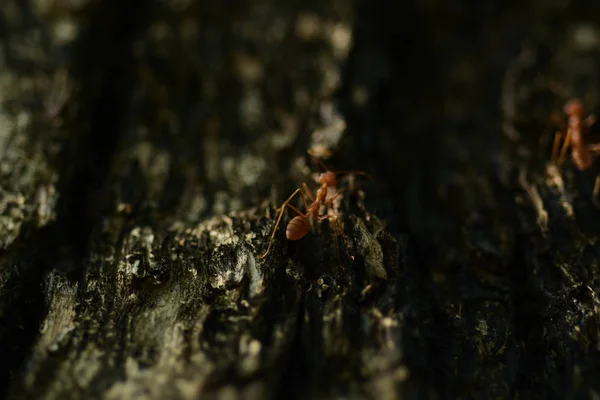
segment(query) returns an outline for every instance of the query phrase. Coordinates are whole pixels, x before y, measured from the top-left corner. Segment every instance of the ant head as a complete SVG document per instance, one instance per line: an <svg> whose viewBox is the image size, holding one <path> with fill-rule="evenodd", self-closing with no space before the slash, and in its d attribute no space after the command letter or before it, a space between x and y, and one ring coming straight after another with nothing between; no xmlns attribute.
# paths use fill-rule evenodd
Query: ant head
<svg viewBox="0 0 600 400"><path fill-rule="evenodd" d="M576 99L572 99L567 102L564 108L564 112L568 115L570 116L574 116L583 117L583 116L585 112L583 103L580 99L574 98Z"/></svg>
<svg viewBox="0 0 600 400"><path fill-rule="evenodd" d="M337 185L337 180L336 173L335 173L331 171L327 171L319 175L318 182L321 184L326 184L329 186L333 187Z"/></svg>

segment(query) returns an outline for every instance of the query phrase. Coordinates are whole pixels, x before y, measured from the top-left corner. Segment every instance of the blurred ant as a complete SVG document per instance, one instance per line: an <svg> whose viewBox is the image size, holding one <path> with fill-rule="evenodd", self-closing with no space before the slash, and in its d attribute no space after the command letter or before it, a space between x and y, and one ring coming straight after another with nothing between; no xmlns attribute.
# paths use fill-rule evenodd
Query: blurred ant
<svg viewBox="0 0 600 400"><path fill-rule="evenodd" d="M567 150L570 144L572 151L572 158L575 165L579 170L583 171L588 169L592 166L594 159L594 153L599 151L594 148L599 146L588 146L584 137L584 130L587 131L595 121L595 117L591 115L585 119L582 118L585 113L584 105L580 99L571 99L565 104L564 111L568 118L567 129L560 155L558 153L559 143L563 136L562 132L557 132L555 136L552 155L552 159L561 167L565 160Z"/></svg>
<svg viewBox="0 0 600 400"><path fill-rule="evenodd" d="M592 167L598 153L600 153L600 144L589 145L585 137L589 130L596 120L595 115L590 115L584 119L585 109L583 103L580 99L575 98L570 100L565 104L564 111L568 116L567 129L560 154L558 154L559 143L563 135L560 131L556 133L552 153L552 159L556 162L559 167L563 165L569 145L571 146L571 153L572 159L576 168L581 171L586 171ZM593 191L594 202L600 190L600 175L596 180Z"/></svg>
<svg viewBox="0 0 600 400"><path fill-rule="evenodd" d="M280 223L286 207L298 214L288 224L286 228L286 239L294 241L303 238L308 232L310 228L310 221L313 217L318 223L328 219L334 232L334 236L339 257L339 251L338 235L341 235L343 240L343 226L341 221L337 212L324 214L321 213L322 206L328 207L341 195L343 191L336 191L336 187L338 182L337 177L340 174L357 174L370 176L362 171L340 171L334 172L329 170L317 159L318 162L324 167L326 171L320 174L316 180L320 186L316 192L316 197L305 182L301 188L297 188L278 210L279 214L271 235L268 246L265 252L257 257L261 259L266 257L270 251L278 227ZM290 203L298 193L301 196L306 212L302 212L292 205ZM333 189L334 195L327 199L328 192ZM309 150L309 155L314 156ZM307 200L311 201L310 205Z"/></svg>

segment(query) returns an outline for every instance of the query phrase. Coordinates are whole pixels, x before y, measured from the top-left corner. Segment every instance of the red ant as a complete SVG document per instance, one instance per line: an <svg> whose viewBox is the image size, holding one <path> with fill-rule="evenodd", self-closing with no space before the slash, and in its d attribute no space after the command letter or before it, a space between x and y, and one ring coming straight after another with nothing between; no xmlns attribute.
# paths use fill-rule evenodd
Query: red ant
<svg viewBox="0 0 600 400"><path fill-rule="evenodd" d="M584 119L585 110L581 99L571 99L565 104L564 111L568 117L567 131L560 154L558 156L558 149L560 140L563 136L561 132L556 132L552 155L552 160L557 160L557 163L560 167L564 162L569 145L571 145L572 151L572 159L578 169L582 171L589 169L592 165L594 160L594 152L598 152L595 146L587 146L584 136L584 128L589 128L595 121L594 115Z"/></svg>
<svg viewBox="0 0 600 400"><path fill-rule="evenodd" d="M580 99L575 98L570 100L565 104L564 111L568 117L567 130L562 148L559 156L558 152L559 142L563 135L559 132L556 133L552 153L552 159L556 161L559 166L563 165L566 155L567 150L570 144L572 159L577 169L581 171L587 170L591 168L598 153L600 153L600 144L588 145L584 135L595 122L595 116L591 115L584 119L585 109L583 103ZM594 200L600 190L600 177L597 177L593 192Z"/></svg>
<svg viewBox="0 0 600 400"><path fill-rule="evenodd" d="M286 206L298 214L288 224L286 228L286 239L295 241L303 238L308 232L310 228L310 219L314 217L319 222L329 218L332 222L332 227L334 230L336 245L339 254L339 247L337 238L338 234L343 234L343 226L337 214L330 214L324 215L320 214L321 206L329 206L342 194L341 190L327 200L328 189L337 187L337 175L344 173L351 173L369 175L361 171L340 171L334 172L328 170L318 176L317 182L321 185L314 196L306 183L302 183L302 188L296 189L293 193L282 205L278 210L279 214L271 235L266 252L257 257L262 259L267 256L271 248L276 232L281 220ZM293 198L300 193L306 210L305 214L290 204ZM308 198L311 202L310 206L307 200Z"/></svg>

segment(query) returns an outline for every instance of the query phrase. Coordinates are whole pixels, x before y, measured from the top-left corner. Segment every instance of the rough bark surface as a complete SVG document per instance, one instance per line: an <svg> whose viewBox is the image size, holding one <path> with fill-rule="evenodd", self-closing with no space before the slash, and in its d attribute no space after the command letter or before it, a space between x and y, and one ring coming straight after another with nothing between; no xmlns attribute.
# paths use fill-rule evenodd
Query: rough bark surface
<svg viewBox="0 0 600 400"><path fill-rule="evenodd" d="M600 213L591 196L596 172L577 172L569 161L561 170L549 163L554 117L569 96L581 96L593 112L600 104L600 4L592 1L452 1L369 2L345 0L274 1L109 1L3 0L0 12L0 396L12 399L387 398L599 398ZM287 213L270 254L262 260L278 207L303 181L315 187L311 174L323 169L306 154L308 149L333 149L327 165L334 169L367 171L374 179L340 179L343 197L330 208L342 218L344 235L336 235L328 221L316 224L302 241L288 242L282 232L294 213Z"/></svg>

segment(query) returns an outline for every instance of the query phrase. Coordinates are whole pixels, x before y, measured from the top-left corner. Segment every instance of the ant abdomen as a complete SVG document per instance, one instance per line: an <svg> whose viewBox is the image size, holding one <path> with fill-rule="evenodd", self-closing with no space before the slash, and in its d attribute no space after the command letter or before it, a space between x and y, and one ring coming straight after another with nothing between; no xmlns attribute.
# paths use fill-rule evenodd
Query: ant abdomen
<svg viewBox="0 0 600 400"><path fill-rule="evenodd" d="M286 238L289 240L298 240L305 236L308 232L310 228L310 224L308 219L303 216L296 216L291 220L287 226L286 231Z"/></svg>

